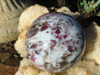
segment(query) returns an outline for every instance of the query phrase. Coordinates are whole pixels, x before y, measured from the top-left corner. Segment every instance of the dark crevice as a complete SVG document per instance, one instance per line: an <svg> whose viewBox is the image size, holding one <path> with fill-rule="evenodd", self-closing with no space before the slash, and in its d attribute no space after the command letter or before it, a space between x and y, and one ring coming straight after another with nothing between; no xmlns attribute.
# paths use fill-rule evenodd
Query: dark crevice
<svg viewBox="0 0 100 75"><path fill-rule="evenodd" d="M100 26L100 16L92 16L88 18L87 17L86 22L90 23L95 22Z"/></svg>
<svg viewBox="0 0 100 75"><path fill-rule="evenodd" d="M14 0L11 0L11 2L16 9L19 9L17 7L13 1Z"/></svg>

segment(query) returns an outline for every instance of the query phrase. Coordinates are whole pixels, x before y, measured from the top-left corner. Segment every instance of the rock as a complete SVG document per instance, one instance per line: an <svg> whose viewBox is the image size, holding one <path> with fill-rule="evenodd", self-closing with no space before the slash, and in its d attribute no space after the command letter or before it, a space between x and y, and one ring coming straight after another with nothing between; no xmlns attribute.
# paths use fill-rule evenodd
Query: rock
<svg viewBox="0 0 100 75"><path fill-rule="evenodd" d="M27 53L25 47L25 41L26 31L23 31L19 36L17 41L16 42L14 46L15 46L15 48L22 58L23 57L27 57Z"/></svg>
<svg viewBox="0 0 100 75"><path fill-rule="evenodd" d="M1 13L0 18L0 43L6 43L11 41L16 40L19 34L18 29L17 31L19 17L23 10L31 4L29 3L25 3L29 1L27 0L23 2L22 0L0 0L0 15Z"/></svg>

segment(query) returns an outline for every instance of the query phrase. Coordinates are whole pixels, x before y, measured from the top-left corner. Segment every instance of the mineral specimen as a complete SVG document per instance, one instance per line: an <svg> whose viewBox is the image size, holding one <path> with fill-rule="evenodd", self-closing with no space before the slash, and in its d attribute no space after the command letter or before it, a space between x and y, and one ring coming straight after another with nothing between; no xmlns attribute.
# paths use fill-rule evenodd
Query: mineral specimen
<svg viewBox="0 0 100 75"><path fill-rule="evenodd" d="M85 39L83 31L79 24L77 23L75 19L74 19L70 16L62 13L52 12L53 13L48 13L41 16L36 19L32 24L28 30L26 35L25 42L27 52L28 56L32 61L34 65L38 68L42 70L46 70L46 71L55 73L64 71L66 69L70 67L77 61L80 59L84 52L85 43Z"/></svg>

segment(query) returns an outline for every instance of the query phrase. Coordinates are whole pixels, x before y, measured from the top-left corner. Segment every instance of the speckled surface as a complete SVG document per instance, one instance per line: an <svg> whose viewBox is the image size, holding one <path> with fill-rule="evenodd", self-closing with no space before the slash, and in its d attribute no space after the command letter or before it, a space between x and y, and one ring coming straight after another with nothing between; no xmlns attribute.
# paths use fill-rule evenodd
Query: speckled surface
<svg viewBox="0 0 100 75"><path fill-rule="evenodd" d="M83 53L84 47L84 35L82 30L78 23L71 17L62 13L53 13L55 12L43 15L36 19L30 27L26 35L25 43L27 52L28 53L28 57L32 60L33 64L38 68L42 70L47 70L49 72L55 72L53 73L64 71L65 69L70 67L75 62L78 57L80 57L81 53Z"/></svg>

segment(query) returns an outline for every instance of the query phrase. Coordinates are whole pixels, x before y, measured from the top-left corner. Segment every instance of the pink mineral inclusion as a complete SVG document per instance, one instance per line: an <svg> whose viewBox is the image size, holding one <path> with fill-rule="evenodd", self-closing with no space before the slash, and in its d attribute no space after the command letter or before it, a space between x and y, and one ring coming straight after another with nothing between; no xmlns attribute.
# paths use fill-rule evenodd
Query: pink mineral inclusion
<svg viewBox="0 0 100 75"><path fill-rule="evenodd" d="M33 56L35 55L32 55L31 59L33 62L37 59Z"/></svg>
<svg viewBox="0 0 100 75"><path fill-rule="evenodd" d="M67 33L65 36L64 34L64 39L67 38Z"/></svg>
<svg viewBox="0 0 100 75"><path fill-rule="evenodd" d="M49 33L49 31L46 31L46 33Z"/></svg>
<svg viewBox="0 0 100 75"><path fill-rule="evenodd" d="M36 54L40 55L38 54L40 53L36 50L34 50Z"/></svg>
<svg viewBox="0 0 100 75"><path fill-rule="evenodd" d="M71 46L66 47L69 49L67 50L71 50Z"/></svg>
<svg viewBox="0 0 100 75"><path fill-rule="evenodd" d="M76 44L79 44L79 41L77 41Z"/></svg>
<svg viewBox="0 0 100 75"><path fill-rule="evenodd" d="M62 40L62 36L64 35L57 35L56 38L59 38L57 39Z"/></svg>
<svg viewBox="0 0 100 75"><path fill-rule="evenodd" d="M35 48L39 45L34 44L36 45L33 45L33 48Z"/></svg>
<svg viewBox="0 0 100 75"><path fill-rule="evenodd" d="M75 47L75 50L77 50L77 47Z"/></svg>
<svg viewBox="0 0 100 75"><path fill-rule="evenodd" d="M60 30L58 28L55 33L58 34L60 34Z"/></svg>
<svg viewBox="0 0 100 75"><path fill-rule="evenodd" d="M50 48L51 49L56 45L56 41L54 40L50 40L54 43L53 44Z"/></svg>
<svg viewBox="0 0 100 75"><path fill-rule="evenodd" d="M43 25L41 29L41 31L43 31L47 29L49 27L47 25Z"/></svg>
<svg viewBox="0 0 100 75"><path fill-rule="evenodd" d="M37 67L43 67L43 65L37 65Z"/></svg>

